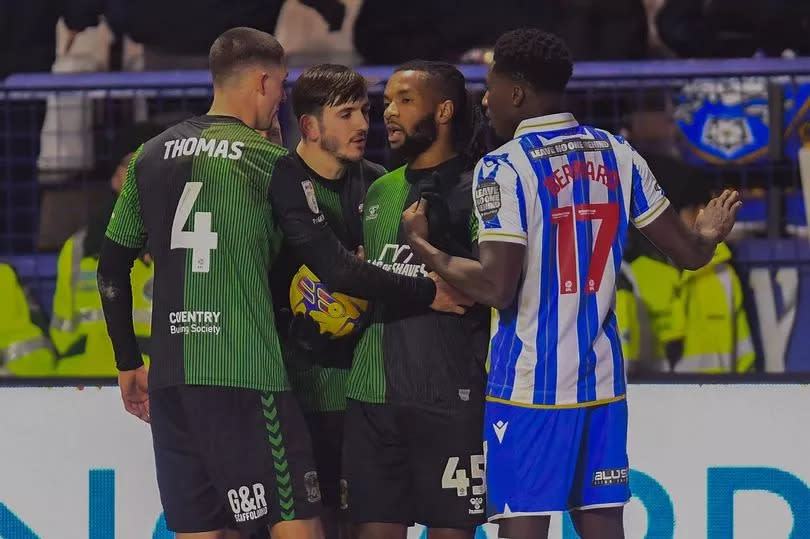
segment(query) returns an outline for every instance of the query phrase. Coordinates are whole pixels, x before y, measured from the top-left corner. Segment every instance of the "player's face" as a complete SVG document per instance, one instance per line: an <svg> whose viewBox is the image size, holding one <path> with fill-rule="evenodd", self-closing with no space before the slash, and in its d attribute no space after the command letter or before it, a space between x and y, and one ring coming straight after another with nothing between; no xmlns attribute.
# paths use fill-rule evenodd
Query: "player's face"
<svg viewBox="0 0 810 539"><path fill-rule="evenodd" d="M386 85L384 93L384 120L388 134L388 142L393 154L399 154L405 159L411 159L428 149L438 138L438 129L435 118L435 97L431 96L426 83L427 75L418 71L401 71L393 74Z"/></svg>
<svg viewBox="0 0 810 539"><path fill-rule="evenodd" d="M367 97L361 100L324 108L318 126L320 134L319 146L342 162L355 162L361 160L364 154L369 126L369 101Z"/></svg>
<svg viewBox="0 0 810 539"><path fill-rule="evenodd" d="M268 130L272 127L274 119L276 118L281 103L286 100L286 96L284 88L287 76L287 69L285 65L275 66L262 74L261 87L257 96L257 120L254 128L260 130Z"/></svg>
<svg viewBox="0 0 810 539"><path fill-rule="evenodd" d="M511 139L517 126L513 114L513 102L512 97L514 84L509 77L493 71L494 62L490 67L486 80L488 88L482 100L482 104L485 109L490 124L498 137L505 139Z"/></svg>

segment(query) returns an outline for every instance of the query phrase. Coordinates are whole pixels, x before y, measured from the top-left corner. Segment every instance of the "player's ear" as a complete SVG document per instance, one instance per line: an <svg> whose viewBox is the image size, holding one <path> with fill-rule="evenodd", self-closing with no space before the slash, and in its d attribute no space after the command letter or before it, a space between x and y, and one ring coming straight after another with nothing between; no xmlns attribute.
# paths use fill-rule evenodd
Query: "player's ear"
<svg viewBox="0 0 810 539"><path fill-rule="evenodd" d="M303 114L299 119L299 129L303 138L308 141L317 141L320 136L318 122L314 116L309 114Z"/></svg>
<svg viewBox="0 0 810 539"><path fill-rule="evenodd" d="M454 115L454 104L452 100L446 100L439 104L437 109L436 120L438 124L447 124L451 122Z"/></svg>
<svg viewBox="0 0 810 539"><path fill-rule="evenodd" d="M260 95L265 96L268 91L268 87L270 76L268 72L262 72L258 80L258 86L257 90Z"/></svg>
<svg viewBox="0 0 810 539"><path fill-rule="evenodd" d="M526 97L525 89L522 86L515 84L512 89L512 102L515 107L520 107L525 99Z"/></svg>

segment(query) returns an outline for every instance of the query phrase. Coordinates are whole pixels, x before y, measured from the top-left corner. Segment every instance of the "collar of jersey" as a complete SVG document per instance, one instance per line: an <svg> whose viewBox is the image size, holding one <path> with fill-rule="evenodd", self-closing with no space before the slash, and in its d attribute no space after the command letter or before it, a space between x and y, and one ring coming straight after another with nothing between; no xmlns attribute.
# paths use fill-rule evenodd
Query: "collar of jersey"
<svg viewBox="0 0 810 539"><path fill-rule="evenodd" d="M530 118L523 120L518 126L515 132L515 138L529 132L537 132L552 131L574 127L579 125L577 121L571 113L558 113L554 114Z"/></svg>

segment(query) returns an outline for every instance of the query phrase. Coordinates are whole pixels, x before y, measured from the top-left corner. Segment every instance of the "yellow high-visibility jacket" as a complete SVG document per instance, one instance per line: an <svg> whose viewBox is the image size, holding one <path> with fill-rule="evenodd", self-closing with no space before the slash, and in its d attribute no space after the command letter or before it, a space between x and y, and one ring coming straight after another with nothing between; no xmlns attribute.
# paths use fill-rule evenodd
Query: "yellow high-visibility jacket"
<svg viewBox="0 0 810 539"><path fill-rule="evenodd" d="M50 334L60 358L57 364L57 374L64 376L101 377L117 375L112 344L108 335L96 278L98 263L97 256L84 256L84 240L87 229L82 229L68 239L60 252L57 265L57 281L53 304L53 313L50 329ZM135 332L143 352L151 333L151 319L153 267L137 259L133 266L131 274L133 297L133 315Z"/></svg>
<svg viewBox="0 0 810 539"><path fill-rule="evenodd" d="M14 269L8 264L0 263L0 374L22 376L54 376L55 356L51 342L40 327L32 320L32 311L36 308L29 301Z"/></svg>
<svg viewBox="0 0 810 539"><path fill-rule="evenodd" d="M747 316L743 304L743 295L739 278L730 264L731 250L722 242L717 247L713 258L709 264L696 271L684 271L682 275L681 290L685 312L684 351L682 359L676 364L675 372L696 372L715 373L734 372L743 373L753 370L755 355Z"/></svg>

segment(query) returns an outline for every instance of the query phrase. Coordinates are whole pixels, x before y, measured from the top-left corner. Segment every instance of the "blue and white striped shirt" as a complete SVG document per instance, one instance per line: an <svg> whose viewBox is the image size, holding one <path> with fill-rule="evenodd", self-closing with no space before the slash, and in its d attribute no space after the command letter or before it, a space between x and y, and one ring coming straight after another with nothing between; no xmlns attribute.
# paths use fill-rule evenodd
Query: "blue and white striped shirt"
<svg viewBox="0 0 810 539"><path fill-rule="evenodd" d="M479 221L479 241L515 242L527 246L519 291L512 305L493 315L489 357L488 399L538 407L591 405L623 398L626 388L620 337L614 310L616 277L619 273L629 221L640 228L654 221L670 205L644 159L620 137L592 127L579 125L571 114L563 113L524 120L518 128L514 139L484 157L475 168L474 204Z"/></svg>

